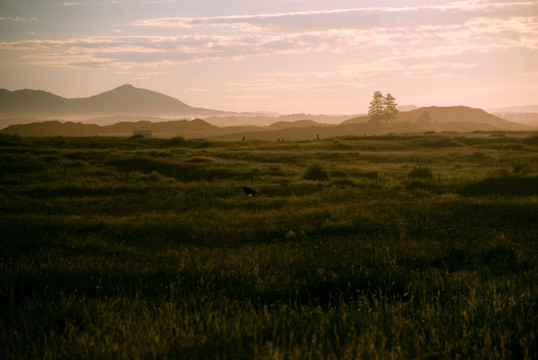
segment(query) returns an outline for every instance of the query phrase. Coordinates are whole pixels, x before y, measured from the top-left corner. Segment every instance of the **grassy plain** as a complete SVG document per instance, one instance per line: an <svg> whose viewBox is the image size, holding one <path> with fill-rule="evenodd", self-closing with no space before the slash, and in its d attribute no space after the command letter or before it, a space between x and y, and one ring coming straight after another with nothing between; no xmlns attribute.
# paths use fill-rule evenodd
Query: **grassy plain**
<svg viewBox="0 0 538 360"><path fill-rule="evenodd" d="M433 134L338 138L299 142L210 142L205 140L126 138L36 138L0 136L0 357L12 359L34 358L55 359L69 358L294 359L389 359L430 358L532 359L538 356L538 133ZM324 171L329 179L317 181L303 179L308 167ZM247 198L239 187L250 186L263 195Z"/></svg>

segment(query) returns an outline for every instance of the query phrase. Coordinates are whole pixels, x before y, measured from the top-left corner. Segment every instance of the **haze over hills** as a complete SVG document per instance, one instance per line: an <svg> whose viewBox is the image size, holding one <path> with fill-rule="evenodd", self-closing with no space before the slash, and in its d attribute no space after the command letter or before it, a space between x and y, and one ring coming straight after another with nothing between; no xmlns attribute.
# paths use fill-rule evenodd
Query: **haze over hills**
<svg viewBox="0 0 538 360"><path fill-rule="evenodd" d="M428 107L400 113L394 121L388 123L369 120L367 116L356 117L335 125L318 123L311 120L302 120L290 122L279 121L267 126L235 126L219 127L200 119L190 120L162 121L158 122L142 121L120 122L112 125L102 126L70 122L62 123L58 121L51 121L10 126L0 131L5 134L17 134L23 136L131 136L135 130L147 130L152 132L152 136L159 137L211 138L225 140L255 139L264 140L275 140L279 139L298 140L354 135L378 135L390 133L412 133L430 131L449 131L458 132L481 131L528 131L537 129L525 125L503 120L480 109L460 106L456 107Z"/></svg>
<svg viewBox="0 0 538 360"><path fill-rule="evenodd" d="M86 98L65 98L40 90L21 90L11 91L4 89L0 89L0 117L5 118L12 117L34 117L40 119L55 117L75 117L128 115L147 116L178 116L185 117L227 115L236 114L234 113L209 109L192 107L172 97L149 90L136 88L131 85L124 85L109 91Z"/></svg>
<svg viewBox="0 0 538 360"><path fill-rule="evenodd" d="M125 85L88 98L67 99L41 90L26 90L10 91L0 88L0 117L4 118L0 122L1 133L29 136L131 136L135 130L150 130L153 136L162 137L182 136L187 138L200 137L232 140L244 137L250 139L307 139L338 136L435 131L490 131L501 130L518 131L535 130L531 126L506 120L481 110L462 106L450 107L429 107L417 108L411 105L402 107L397 117L388 123L370 121L367 115L357 117L301 114L274 116L234 113L192 107L172 97L149 90L135 88L131 85ZM38 122L35 118L54 118L55 116L65 119L76 117L93 117L83 123L54 121ZM189 118L206 116L206 120L168 120L167 116Z"/></svg>
<svg viewBox="0 0 538 360"><path fill-rule="evenodd" d="M531 126L538 127L538 112L532 113L513 112L515 113L495 113L495 115L506 120L513 122L524 124Z"/></svg>
<svg viewBox="0 0 538 360"><path fill-rule="evenodd" d="M538 127L538 105L529 105L527 106L514 106L498 108L488 109L487 111L503 119L513 122L524 124L535 127Z"/></svg>
<svg viewBox="0 0 538 360"><path fill-rule="evenodd" d="M391 133L411 133L432 131L439 132L445 131L458 132L487 131L529 131L537 129L521 124L515 123L501 119L482 110L461 106L455 107L426 107L399 113L396 119L388 123L371 121L367 115L352 118L337 125L317 124L310 124L299 129L290 127L268 128L264 131L247 131L239 133L222 135L220 139L232 140L244 136L248 139L258 139L262 140L281 139L297 140L308 139L322 138L353 135L379 135Z"/></svg>
<svg viewBox="0 0 538 360"><path fill-rule="evenodd" d="M513 106L498 108L487 109L488 112L493 113L538 113L538 105L530 105L526 106Z"/></svg>

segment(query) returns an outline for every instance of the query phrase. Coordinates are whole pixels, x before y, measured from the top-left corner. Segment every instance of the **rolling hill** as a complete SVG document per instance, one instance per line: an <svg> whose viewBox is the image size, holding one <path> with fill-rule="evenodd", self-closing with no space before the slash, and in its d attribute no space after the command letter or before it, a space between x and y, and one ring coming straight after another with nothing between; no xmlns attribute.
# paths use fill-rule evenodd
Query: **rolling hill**
<svg viewBox="0 0 538 360"><path fill-rule="evenodd" d="M124 85L109 91L86 98L65 98L40 90L24 90L10 91L0 88L0 128L5 127L0 133L28 136L131 136L135 130L151 130L153 136L162 137L182 136L187 138L200 137L233 140L245 138L273 140L282 139L296 140L338 136L435 131L453 131L457 132L506 130L513 131L536 130L530 126L505 120L479 109L461 106L449 107L407 107L408 111L399 112L397 118L388 123L369 121L368 116L360 116L349 119L333 116L300 114L258 118L252 114L232 113L190 106L172 97L153 91L136 88L131 85ZM53 121L39 122L35 119L50 119L55 117L64 119L75 118L94 118L86 123ZM166 117L208 117L207 121L201 120L167 120Z"/></svg>
<svg viewBox="0 0 538 360"><path fill-rule="evenodd" d="M11 91L4 89L0 89L0 117L4 118L15 117L35 117L41 119L55 117L74 117L128 115L149 116L180 116L185 117L206 116L229 115L233 113L209 109L192 107L172 97L153 91L137 88L131 85L124 85L109 91L86 98L65 98L40 90L21 90Z"/></svg>
<svg viewBox="0 0 538 360"><path fill-rule="evenodd" d="M292 140L299 140L354 135L380 135L390 133L413 133L431 131L469 132L474 131L528 131L537 129L526 125L514 123L494 116L480 109L458 106L460 107L428 107L399 113L398 118L390 123L369 121L368 117L364 116L354 118L335 125L318 123L310 120L301 120L290 122L279 121L267 126L228 126L220 127L203 120L197 119L189 121L185 120L163 121L155 122L146 120L138 121L123 121L115 124L103 126L70 122L62 123L58 121L13 125L0 131L4 134L17 134L23 136L131 136L135 130L151 130L153 136L160 137L182 136L188 138L210 138L224 140L239 140L244 137L249 140L275 140L279 139ZM132 119L144 119L139 116Z"/></svg>
<svg viewBox="0 0 538 360"><path fill-rule="evenodd" d="M412 124L414 128L417 126L423 131L485 131L504 130L523 131L532 129L530 127L505 120L480 109L462 106L442 107L430 106L403 112L399 112L397 118L390 122L394 124L404 123ZM362 116L345 121L343 124L353 124L364 123L368 121L368 116Z"/></svg>
<svg viewBox="0 0 538 360"><path fill-rule="evenodd" d="M155 122L144 121L128 122L122 122L111 125L101 126L93 124L86 124L75 122L69 122L49 121L26 124L12 125L0 131L0 133L9 134L16 134L22 136L131 136L135 130L148 130L152 131L153 136L162 137L184 136L189 138L214 136L219 135L224 133L223 129L212 125L202 120L197 119L190 121L186 120Z"/></svg>

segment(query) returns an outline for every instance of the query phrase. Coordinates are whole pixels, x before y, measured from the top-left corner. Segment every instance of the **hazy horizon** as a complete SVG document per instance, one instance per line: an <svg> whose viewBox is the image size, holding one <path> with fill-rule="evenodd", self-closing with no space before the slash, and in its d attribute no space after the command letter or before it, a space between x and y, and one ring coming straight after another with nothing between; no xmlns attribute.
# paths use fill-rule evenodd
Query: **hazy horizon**
<svg viewBox="0 0 538 360"><path fill-rule="evenodd" d="M0 89L40 89L68 98L87 97L127 84L172 96L192 106L239 112L271 111L285 114L298 113L353 114L365 113L373 91L394 94L399 105L431 106L449 106L462 105L487 109L515 106L537 105L538 90L538 0L512 2L495 0L441 1L437 0L329 1L290 0L242 2L152 0L120 1L52 1L42 2L0 0Z"/></svg>

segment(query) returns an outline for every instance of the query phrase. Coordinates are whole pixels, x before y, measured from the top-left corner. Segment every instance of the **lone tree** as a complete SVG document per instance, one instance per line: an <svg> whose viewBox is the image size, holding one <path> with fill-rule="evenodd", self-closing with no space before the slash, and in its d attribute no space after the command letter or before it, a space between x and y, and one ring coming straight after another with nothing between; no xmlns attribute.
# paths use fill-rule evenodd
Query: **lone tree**
<svg viewBox="0 0 538 360"><path fill-rule="evenodd" d="M388 122L396 117L398 110L396 109L397 105L394 100L396 100L390 93L385 96L379 91L375 91L369 106L368 115L371 121L379 121L384 120Z"/></svg>

